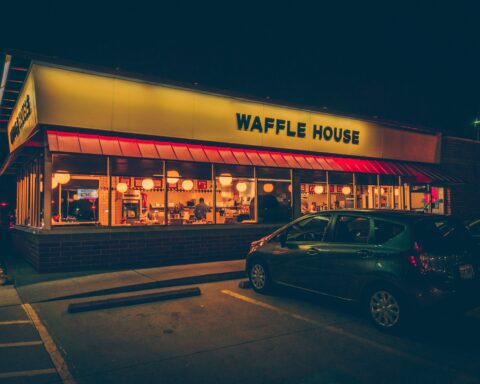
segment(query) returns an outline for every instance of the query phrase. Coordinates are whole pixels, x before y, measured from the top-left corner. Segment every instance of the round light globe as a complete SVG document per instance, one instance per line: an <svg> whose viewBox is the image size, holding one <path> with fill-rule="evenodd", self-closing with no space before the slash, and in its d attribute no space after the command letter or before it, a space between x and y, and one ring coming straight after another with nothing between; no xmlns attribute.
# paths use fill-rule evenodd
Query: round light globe
<svg viewBox="0 0 480 384"><path fill-rule="evenodd" d="M342 193L345 195L350 195L351 193L351 188L349 186L346 186L342 187Z"/></svg>
<svg viewBox="0 0 480 384"><path fill-rule="evenodd" d="M178 171L174 170L171 170L167 172L167 180L168 184L175 184L179 181L180 175Z"/></svg>
<svg viewBox="0 0 480 384"><path fill-rule="evenodd" d="M119 193L125 193L128 189L128 185L126 183L122 183L122 182L117 184L116 189Z"/></svg>
<svg viewBox="0 0 480 384"><path fill-rule="evenodd" d="M71 178L70 174L67 172L57 172L59 173L55 173L54 176L55 180L60 184L65 184L69 182Z"/></svg>
<svg viewBox="0 0 480 384"><path fill-rule="evenodd" d="M194 184L192 180L188 179L182 182L182 188L185 190L189 191L193 189Z"/></svg>
<svg viewBox="0 0 480 384"><path fill-rule="evenodd" d="M230 174L226 173L219 175L219 181L222 186L228 186L232 184L232 177Z"/></svg>
<svg viewBox="0 0 480 384"><path fill-rule="evenodd" d="M237 191L240 192L245 192L247 189L247 184L243 182L239 182L236 186Z"/></svg>
<svg viewBox="0 0 480 384"><path fill-rule="evenodd" d="M263 188L264 192L269 193L271 193L274 189L274 185L270 183L265 183L267 184L264 184Z"/></svg>
<svg viewBox="0 0 480 384"><path fill-rule="evenodd" d="M149 190L153 189L154 185L154 183L152 179L150 178L146 178L142 180L142 188L146 190Z"/></svg>
<svg viewBox="0 0 480 384"><path fill-rule="evenodd" d="M55 189L58 185L58 184L57 180L53 177L52 178L52 189Z"/></svg>
<svg viewBox="0 0 480 384"><path fill-rule="evenodd" d="M322 194L324 191L324 187L320 185L316 185L314 188L314 193L317 194Z"/></svg>

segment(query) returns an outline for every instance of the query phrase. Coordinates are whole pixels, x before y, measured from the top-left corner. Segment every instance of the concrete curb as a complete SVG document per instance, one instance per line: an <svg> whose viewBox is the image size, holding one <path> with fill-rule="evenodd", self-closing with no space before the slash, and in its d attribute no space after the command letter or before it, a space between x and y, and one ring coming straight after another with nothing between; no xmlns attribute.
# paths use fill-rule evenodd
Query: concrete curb
<svg viewBox="0 0 480 384"><path fill-rule="evenodd" d="M74 313L83 312L110 308L128 306L154 302L201 295L201 290L197 287L192 288L182 289L151 294L147 294L115 298L71 304L68 307L68 313Z"/></svg>
<svg viewBox="0 0 480 384"><path fill-rule="evenodd" d="M245 276L245 270L235 271L194 276L165 280L155 281L146 283L134 284L99 290L85 292L77 294L62 296L45 300L37 301L38 302L47 302L71 299L75 299L107 295L120 293L124 293L145 290L172 287L187 285L199 284L244 278Z"/></svg>

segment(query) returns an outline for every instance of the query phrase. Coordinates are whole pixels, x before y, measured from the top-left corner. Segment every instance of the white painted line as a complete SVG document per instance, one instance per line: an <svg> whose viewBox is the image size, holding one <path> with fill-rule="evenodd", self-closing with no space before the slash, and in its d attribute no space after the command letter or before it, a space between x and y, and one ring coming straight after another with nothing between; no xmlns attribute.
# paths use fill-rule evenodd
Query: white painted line
<svg viewBox="0 0 480 384"><path fill-rule="evenodd" d="M32 322L29 320L12 320L10 321L0 321L0 326L4 325L8 325L25 324L29 324Z"/></svg>
<svg viewBox="0 0 480 384"><path fill-rule="evenodd" d="M20 371L6 372L0 373L0 379L14 378L19 377L28 377L41 375L56 374L57 372L54 368L51 368L47 369L42 369L34 370Z"/></svg>
<svg viewBox="0 0 480 384"><path fill-rule="evenodd" d="M42 344L42 341L29 341L25 342L16 342L4 343L0 343L0 348L17 347L31 346L40 345Z"/></svg>
<svg viewBox="0 0 480 384"><path fill-rule="evenodd" d="M341 328L320 322L283 309L255 299L245 296L229 290L221 290L222 293L243 301L249 303L274 311L280 314L289 316L296 319L312 324L329 332L349 338L357 342L393 355L395 355L423 366L429 366L438 369L444 370L455 373L457 377L467 382L478 383L478 378L474 377L452 368L437 364L424 358L407 353L388 346L357 335L347 331Z"/></svg>
<svg viewBox="0 0 480 384"><path fill-rule="evenodd" d="M67 365L53 340L48 332L46 328L40 320L37 314L31 305L27 303L21 305L22 306L30 318L39 333L45 347L50 356L58 374L64 384L75 384L76 382L70 372Z"/></svg>

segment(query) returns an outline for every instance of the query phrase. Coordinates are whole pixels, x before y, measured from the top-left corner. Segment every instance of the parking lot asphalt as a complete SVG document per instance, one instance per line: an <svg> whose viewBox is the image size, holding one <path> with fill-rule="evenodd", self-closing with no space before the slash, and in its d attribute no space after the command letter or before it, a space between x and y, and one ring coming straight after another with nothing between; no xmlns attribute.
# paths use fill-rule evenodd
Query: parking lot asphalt
<svg viewBox="0 0 480 384"><path fill-rule="evenodd" d="M480 383L479 317L475 312L464 318L451 320L439 319L428 324L419 318L419 327L406 334L393 336L376 331L358 312L356 307L313 295L285 289L273 296L259 295L252 291L238 288L238 280L199 285L203 294L197 297L75 314L67 314L67 305L81 300L35 303L33 307L67 362L76 383L349 383Z"/></svg>
<svg viewBox="0 0 480 384"><path fill-rule="evenodd" d="M6 293L9 287L0 287L0 295L5 295L10 296L8 301L2 300L5 305L0 305L0 383L11 384L17 383L30 384L39 384L55 382L59 382L60 378L50 355L47 351L34 323L25 309L18 300L12 300L14 295L10 292Z"/></svg>

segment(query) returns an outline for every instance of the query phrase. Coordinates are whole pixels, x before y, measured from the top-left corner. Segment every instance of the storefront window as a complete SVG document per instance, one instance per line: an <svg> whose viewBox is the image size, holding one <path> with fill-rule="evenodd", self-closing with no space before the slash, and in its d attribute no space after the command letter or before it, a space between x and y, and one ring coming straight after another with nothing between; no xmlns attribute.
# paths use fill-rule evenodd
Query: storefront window
<svg viewBox="0 0 480 384"><path fill-rule="evenodd" d="M292 207L291 203L292 199L291 177L289 169L261 168L257 168L258 198L258 222L263 223L277 223L287 222L292 219Z"/></svg>
<svg viewBox="0 0 480 384"><path fill-rule="evenodd" d="M216 185L216 224L248 223L255 222L255 184L253 167L221 165L215 165Z"/></svg>
<svg viewBox="0 0 480 384"><path fill-rule="evenodd" d="M373 174L356 174L357 202L357 207L361 209L373 209L378 207L379 196L377 182L377 175Z"/></svg>
<svg viewBox="0 0 480 384"><path fill-rule="evenodd" d="M349 173L334 172L330 172L329 175L330 201L330 209L339 209L354 208L353 176L353 174Z"/></svg>
<svg viewBox="0 0 480 384"><path fill-rule="evenodd" d="M442 187L431 187L431 195L432 213L439 214L445 214L445 189Z"/></svg>
<svg viewBox="0 0 480 384"><path fill-rule="evenodd" d="M212 168L211 164L193 163L167 162L167 169L168 199L168 225L175 225L200 224L211 224L214 222L213 213L213 195Z"/></svg>
<svg viewBox="0 0 480 384"><path fill-rule="evenodd" d="M54 154L52 158L53 173L52 182L52 225L74 225L83 224L108 225L108 179L106 176L106 158L91 156Z"/></svg>
<svg viewBox="0 0 480 384"><path fill-rule="evenodd" d="M94 177L91 178L87 176L73 175L68 183L64 184L59 184L56 189L61 199L57 199L59 204L55 204L52 208L52 214L55 223L99 223L99 179Z"/></svg>
<svg viewBox="0 0 480 384"><path fill-rule="evenodd" d="M400 195L400 191L398 185L398 176L392 175L381 175L379 179L380 183L380 204L379 208L384 209L399 209Z"/></svg>
<svg viewBox="0 0 480 384"><path fill-rule="evenodd" d="M36 157L27 165L23 169L18 171L17 176L17 191L16 212L16 216L15 220L16 224L21 225L37 227L41 227L43 223L43 173L41 158Z"/></svg>
<svg viewBox="0 0 480 384"><path fill-rule="evenodd" d="M112 167L112 201L111 205L112 213L112 225L163 225L165 222L165 186L163 180L163 161L144 159L113 158L111 161Z"/></svg>
<svg viewBox="0 0 480 384"><path fill-rule="evenodd" d="M426 212L428 211L429 196L428 185L412 185L410 189L410 198L411 210L415 211Z"/></svg>
<svg viewBox="0 0 480 384"><path fill-rule="evenodd" d="M91 156L64 154L53 154L52 159L52 225L92 224L97 225L179 225L202 224L277 223L287 222L292 219L292 173L291 169L157 160L147 159ZM424 185L411 185L411 180L394 175L381 175L313 170L296 170L295 182L299 184L301 213L305 214L332 209L348 209L356 207L362 209L409 209L444 213L444 188ZM38 182L40 188L31 191L41 196L41 168L37 168L34 175L26 173L18 182L23 195L27 196ZM18 210L19 217L26 226L32 221L41 226L42 219L41 206L30 209L28 204L22 204ZM109 179L111 177L111 193L109 194Z"/></svg>
<svg viewBox="0 0 480 384"><path fill-rule="evenodd" d="M301 210L302 214L317 212L327 210L328 206L326 175L325 171L303 171L299 171L301 200Z"/></svg>

